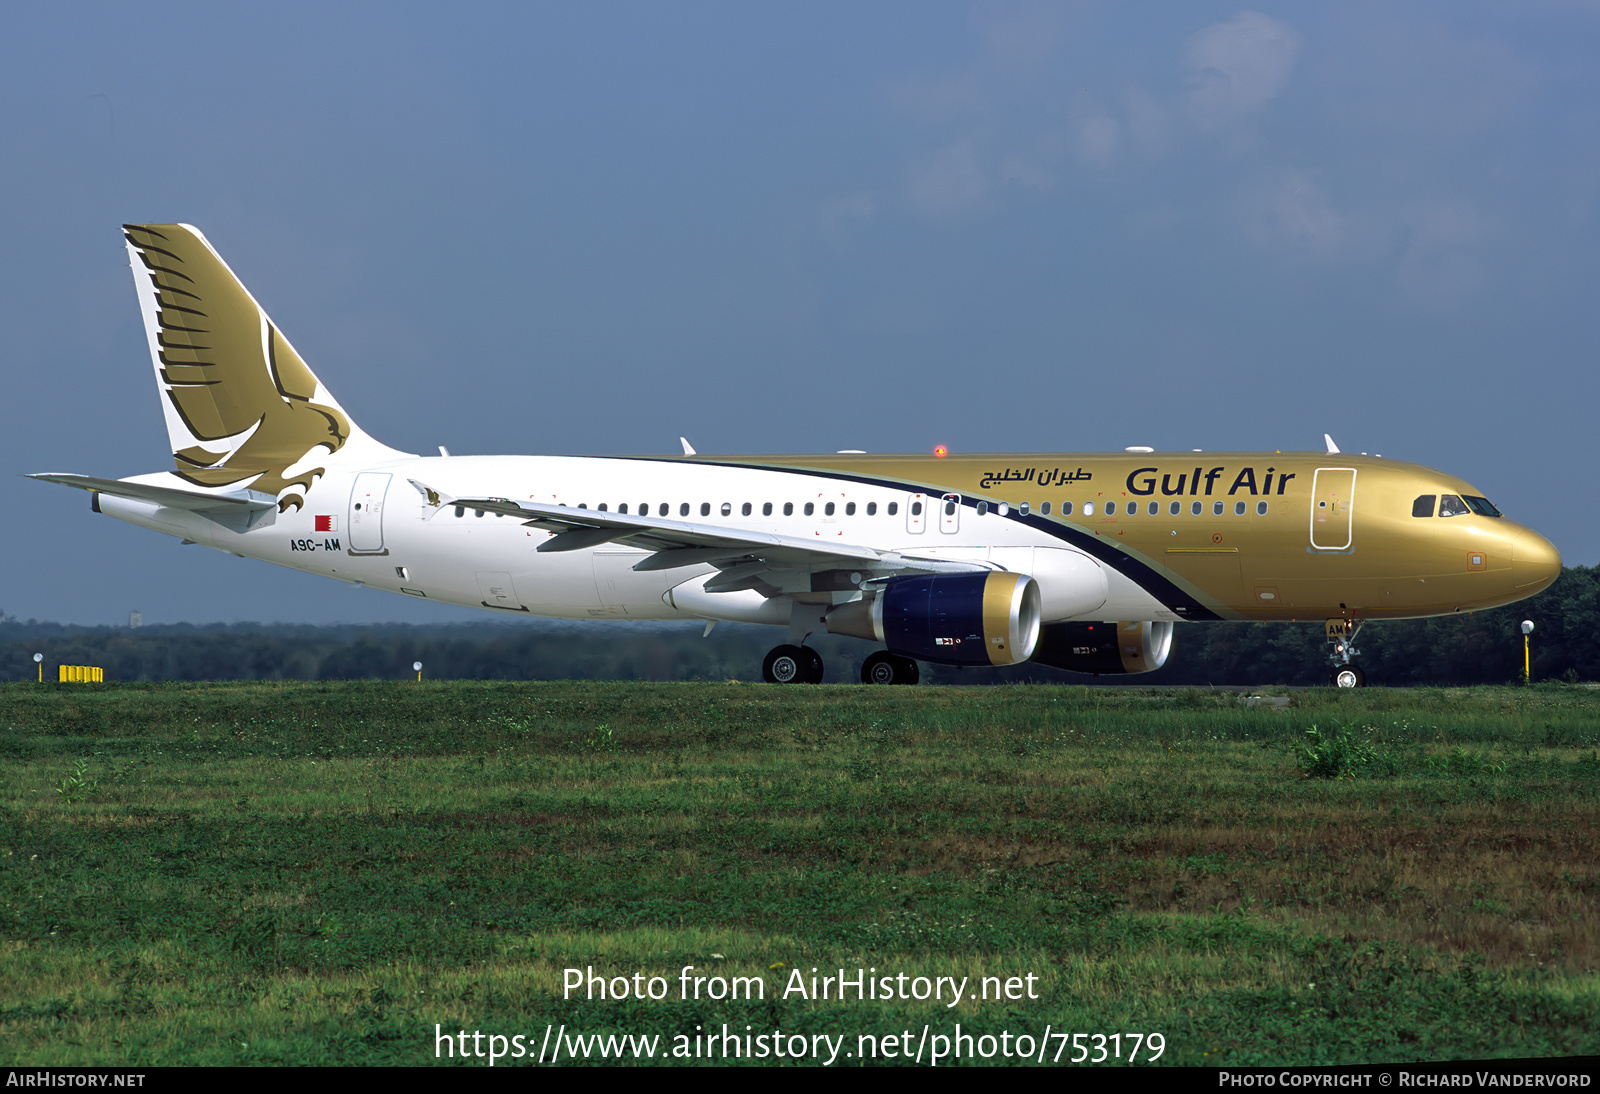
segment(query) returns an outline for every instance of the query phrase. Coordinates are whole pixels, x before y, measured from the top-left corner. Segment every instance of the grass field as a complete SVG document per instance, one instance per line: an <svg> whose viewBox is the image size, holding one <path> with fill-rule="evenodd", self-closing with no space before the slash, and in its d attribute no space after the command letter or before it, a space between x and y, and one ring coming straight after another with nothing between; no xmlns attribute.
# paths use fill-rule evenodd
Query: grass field
<svg viewBox="0 0 1600 1094"><path fill-rule="evenodd" d="M240 685L0 685L0 1062L13 1065L366 1064L490 1063L524 1063L564 1037L566 1055L603 1055L592 1035L659 1036L655 1059L728 1055L724 1024L761 1061L804 1047L801 1062L961 1053L961 1062L1017 1063L1019 1056L1167 1064L1339 1063L1600 1054L1600 692L1579 687L1295 693L1291 707L1243 706L1234 693L1069 687L907 688L431 682ZM880 993L940 988L940 999L809 998L816 978L864 969ZM628 979L622 999L565 993L569 968Z"/></svg>

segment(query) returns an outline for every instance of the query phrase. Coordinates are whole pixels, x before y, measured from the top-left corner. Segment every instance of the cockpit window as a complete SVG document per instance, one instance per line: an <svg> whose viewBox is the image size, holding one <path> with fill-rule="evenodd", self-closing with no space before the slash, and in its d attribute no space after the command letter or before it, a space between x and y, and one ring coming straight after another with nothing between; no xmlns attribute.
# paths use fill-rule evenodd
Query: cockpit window
<svg viewBox="0 0 1600 1094"><path fill-rule="evenodd" d="M1468 495L1463 497L1465 502L1474 513L1483 516L1498 518L1502 516L1501 512L1489 502L1486 498Z"/></svg>
<svg viewBox="0 0 1600 1094"><path fill-rule="evenodd" d="M1421 495L1414 501L1412 513L1413 517L1432 517L1437 495Z"/></svg>
<svg viewBox="0 0 1600 1094"><path fill-rule="evenodd" d="M1440 497L1439 517L1450 517L1469 514L1469 510L1460 497L1452 494L1445 494Z"/></svg>

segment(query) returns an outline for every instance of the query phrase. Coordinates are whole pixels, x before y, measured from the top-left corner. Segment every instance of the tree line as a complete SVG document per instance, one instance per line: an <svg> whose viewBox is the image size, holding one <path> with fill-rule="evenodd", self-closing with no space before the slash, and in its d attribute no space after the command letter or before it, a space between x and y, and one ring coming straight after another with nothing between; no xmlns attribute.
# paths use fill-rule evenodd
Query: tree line
<svg viewBox="0 0 1600 1094"><path fill-rule="evenodd" d="M45 680L55 680L57 664L102 666L107 681L408 679L417 660L428 678L516 680L587 679L632 680L759 680L762 656L783 637L779 629L722 623L702 638L703 625L577 623L537 620L435 625L321 625L263 624L90 627L13 620L0 623L0 681L36 680L35 652L44 654ZM1520 679L1522 668L1521 620L1533 620L1532 679L1600 680L1600 567L1567 567L1552 586L1534 598L1508 607L1431 619L1369 622L1359 633L1360 662L1375 685L1496 685ZM1301 624L1222 623L1178 625L1169 662L1157 672L1130 677L1100 677L1102 683L1206 685L1325 684L1330 664L1320 622ZM923 680L936 683L1087 682L1092 678L1027 663L1007 669L961 669L924 664ZM853 639L819 635L811 643L825 658L828 682L854 681L874 645Z"/></svg>

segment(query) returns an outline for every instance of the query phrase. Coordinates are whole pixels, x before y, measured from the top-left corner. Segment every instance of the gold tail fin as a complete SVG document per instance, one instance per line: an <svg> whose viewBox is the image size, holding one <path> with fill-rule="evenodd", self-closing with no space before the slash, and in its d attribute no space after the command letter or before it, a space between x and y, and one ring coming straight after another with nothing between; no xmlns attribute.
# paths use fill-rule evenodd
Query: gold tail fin
<svg viewBox="0 0 1600 1094"><path fill-rule="evenodd" d="M200 232L189 225L123 225L179 478L204 487L241 486L278 496L280 511L303 505L305 493L327 468L319 465L342 450L354 435L366 439Z"/></svg>

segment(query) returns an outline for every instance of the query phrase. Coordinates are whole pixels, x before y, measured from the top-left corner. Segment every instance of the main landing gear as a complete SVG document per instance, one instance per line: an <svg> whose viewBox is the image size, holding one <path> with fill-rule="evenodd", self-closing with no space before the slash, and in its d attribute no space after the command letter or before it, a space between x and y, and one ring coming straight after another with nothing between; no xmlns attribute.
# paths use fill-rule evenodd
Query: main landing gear
<svg viewBox="0 0 1600 1094"><path fill-rule="evenodd" d="M887 651L878 651L864 660L861 671L862 683L887 685L896 684L913 685L918 682L920 675L918 663L913 659L892 654Z"/></svg>
<svg viewBox="0 0 1600 1094"><path fill-rule="evenodd" d="M1366 679L1363 670L1351 660L1360 653L1354 643L1354 639L1362 624L1361 620L1338 618L1325 620L1325 636L1331 645L1330 656L1333 666L1329 682L1337 688L1357 688L1365 685Z"/></svg>
<svg viewBox="0 0 1600 1094"><path fill-rule="evenodd" d="M805 683L818 684L823 680L824 668L820 655L807 647L786 644L774 648L766 656L763 662L763 679L770 683Z"/></svg>
<svg viewBox="0 0 1600 1094"><path fill-rule="evenodd" d="M824 667L821 657L814 651L802 645L785 644L775 647L764 658L762 669L763 679L769 683L821 683L824 675ZM871 684L916 684L920 678L919 666L913 659L892 654L887 651L878 651L866 659L861 670L861 682Z"/></svg>

